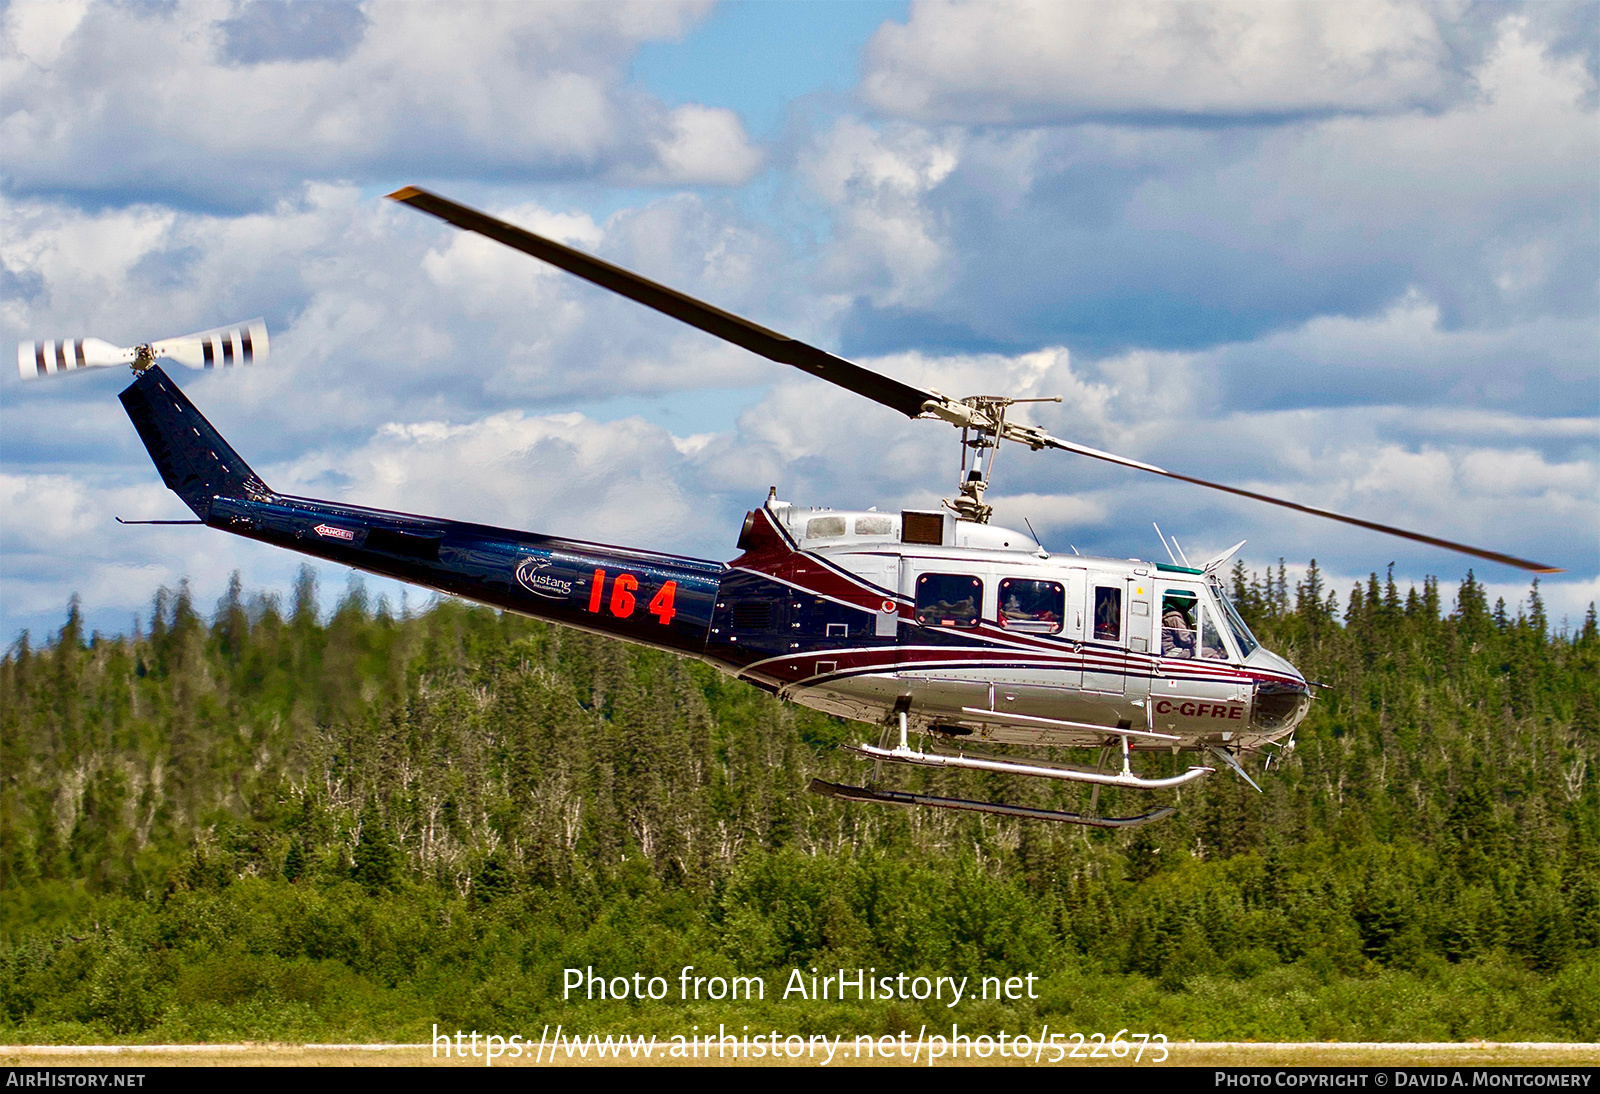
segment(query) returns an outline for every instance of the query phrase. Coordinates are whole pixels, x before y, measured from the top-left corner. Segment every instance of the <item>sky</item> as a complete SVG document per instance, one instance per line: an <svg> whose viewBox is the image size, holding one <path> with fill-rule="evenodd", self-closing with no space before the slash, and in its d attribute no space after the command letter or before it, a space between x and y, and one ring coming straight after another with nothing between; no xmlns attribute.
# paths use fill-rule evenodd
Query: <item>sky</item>
<svg viewBox="0 0 1600 1094"><path fill-rule="evenodd" d="M1552 623L1576 627L1600 591L1600 4L1532 3L675 3L9 2L0 12L0 636L41 641L58 630L76 593L90 626L113 635L147 622L154 591L186 581L205 612L238 572L246 590L286 594L302 558L199 527L122 527L113 519L183 519L118 404L120 369L25 384L8 363L19 340L95 336L123 346L264 316L270 360L223 374L168 370L272 488L291 493L728 560L741 521L772 487L795 504L852 508L937 505L956 482L956 436L785 369L381 197L410 183L477 206L911 383L958 395L1062 396L1025 414L1055 435L1182 472L1565 567L1539 584ZM1437 575L1448 599L1469 568L1515 613L1530 591L1521 571L1070 456L1013 447L1001 455L990 495L997 524L1034 527L1051 550L1164 560L1153 521L1199 559L1244 539L1247 566L1319 564L1344 604L1351 583L1392 567L1401 587ZM369 576L368 593L415 609L430 595ZM325 605L347 591L350 570L317 565Z"/></svg>

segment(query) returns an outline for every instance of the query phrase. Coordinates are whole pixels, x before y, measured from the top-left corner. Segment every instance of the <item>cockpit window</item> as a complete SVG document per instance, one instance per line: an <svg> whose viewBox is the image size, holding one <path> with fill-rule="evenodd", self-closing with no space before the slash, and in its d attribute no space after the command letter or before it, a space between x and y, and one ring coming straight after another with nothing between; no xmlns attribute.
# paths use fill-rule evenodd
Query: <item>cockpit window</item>
<svg viewBox="0 0 1600 1094"><path fill-rule="evenodd" d="M1228 660L1229 656L1226 645L1216 620L1216 612L1207 605L1203 610L1204 624L1201 633L1200 657L1204 659Z"/></svg>
<svg viewBox="0 0 1600 1094"><path fill-rule="evenodd" d="M1164 591L1162 603L1162 656L1175 658L1228 660L1230 656L1213 608L1202 602L1197 589L1169 588Z"/></svg>
<svg viewBox="0 0 1600 1094"><path fill-rule="evenodd" d="M1212 591L1223 608L1230 629L1242 656L1248 658L1252 652L1260 646L1219 583L1213 581L1210 586Z"/></svg>
<svg viewBox="0 0 1600 1094"><path fill-rule="evenodd" d="M892 518L885 516L864 516L855 519L855 534L860 536L877 535L889 535L893 533L893 527Z"/></svg>
<svg viewBox="0 0 1600 1094"><path fill-rule="evenodd" d="M845 519L841 517L819 517L808 520L806 528L806 539L837 537L845 535L846 531Z"/></svg>

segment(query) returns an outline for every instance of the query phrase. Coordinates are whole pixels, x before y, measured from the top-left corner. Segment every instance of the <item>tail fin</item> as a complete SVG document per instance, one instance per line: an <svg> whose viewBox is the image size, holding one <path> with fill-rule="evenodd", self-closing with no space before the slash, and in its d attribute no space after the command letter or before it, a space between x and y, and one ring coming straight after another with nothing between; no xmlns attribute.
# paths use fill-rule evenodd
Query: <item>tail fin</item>
<svg viewBox="0 0 1600 1094"><path fill-rule="evenodd" d="M168 487L202 520L207 520L213 497L267 500L273 493L159 367L151 367L118 396Z"/></svg>

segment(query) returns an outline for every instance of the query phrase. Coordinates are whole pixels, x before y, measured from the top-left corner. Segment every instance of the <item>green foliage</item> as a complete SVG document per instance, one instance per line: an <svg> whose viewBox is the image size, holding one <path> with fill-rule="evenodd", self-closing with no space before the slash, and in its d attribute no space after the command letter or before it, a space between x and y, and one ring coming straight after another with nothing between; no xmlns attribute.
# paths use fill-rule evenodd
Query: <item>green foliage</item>
<svg viewBox="0 0 1600 1094"><path fill-rule="evenodd" d="M851 781L859 767L832 747L862 729L775 701L700 664L444 600L413 616L371 603L357 580L325 622L306 570L283 612L275 596L246 597L235 580L207 623L186 588L157 593L145 633L85 637L76 600L59 634L39 647L23 634L0 665L0 1022L22 1039L414 1038L432 1022L500 1029L544 1015L635 1029L738 1018L852 1033L950 1017L940 1004L764 1003L754 1007L561 1001L562 969L594 967L607 973L762 975L779 990L793 968L1040 977L1040 999L979 1003L961 1021L1015 1022L1053 1015L1087 1029L1142 1025L1200 1039L1600 1038L1600 791L1600 638L1592 608L1576 633L1550 632L1536 585L1522 605L1493 609L1471 573L1447 613L1434 580L1404 592L1375 573L1340 602L1314 564L1292 587L1283 564L1258 576L1233 568L1233 595L1261 639L1333 689L1320 695L1291 755L1275 759L1261 795L1225 775L1169 794L1178 816L1132 833L1090 831L967 815L848 807L804 793L810 777ZM1087 812L1089 791L972 773L909 772L912 787ZM1145 800L1109 788L1096 809L1120 812ZM1181 765L1175 757L1145 757L1155 774Z"/></svg>
<svg viewBox="0 0 1600 1094"><path fill-rule="evenodd" d="M369 809L362 816L357 843L353 853L353 877L370 895L392 889L398 879L400 868L399 856L375 810Z"/></svg>

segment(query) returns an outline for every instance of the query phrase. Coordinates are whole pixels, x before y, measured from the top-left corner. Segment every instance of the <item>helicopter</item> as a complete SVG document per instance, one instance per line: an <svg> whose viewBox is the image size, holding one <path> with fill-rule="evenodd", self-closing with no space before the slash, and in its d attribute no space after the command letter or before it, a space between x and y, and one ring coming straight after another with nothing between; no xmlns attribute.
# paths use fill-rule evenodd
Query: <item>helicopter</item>
<svg viewBox="0 0 1600 1094"><path fill-rule="evenodd" d="M167 487L189 507L195 520L121 522L202 525L501 609L696 658L780 698L879 729L878 739L844 746L873 767L861 787L812 779L809 790L841 801L958 810L1106 828L1144 825L1175 813L1169 805L1132 816L1110 817L896 790L883 783L888 764L971 770L1092 785L1091 811L1102 787L1157 791L1186 785L1226 767L1258 789L1240 761L1273 745L1287 752L1311 705L1313 685L1286 659L1262 647L1228 597L1218 571L1244 543L1196 565L1162 534L1169 562L1057 555L1033 535L994 525L984 496L1003 442L1070 453L1540 573L1562 572L1554 567L1190 476L1058 438L1007 416L1013 406L1035 400L985 394L957 399L882 375L599 259L425 190L408 186L387 196L466 231L483 235L778 363L790 365L914 419L942 421L961 430L961 470L955 495L938 508L885 512L803 507L778 499L776 487L745 519L728 563L282 494L266 485L161 368L162 359L205 370L264 360L269 340L260 320L124 349L93 339L20 344L17 363L25 380L126 363L136 377L119 398ZM982 751L985 745L1100 750L1095 767ZM1164 751L1194 757L1187 770L1166 778L1136 773L1134 757Z"/></svg>

